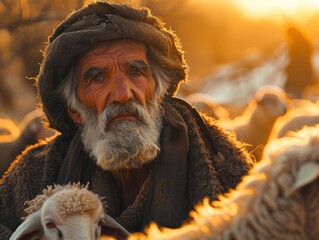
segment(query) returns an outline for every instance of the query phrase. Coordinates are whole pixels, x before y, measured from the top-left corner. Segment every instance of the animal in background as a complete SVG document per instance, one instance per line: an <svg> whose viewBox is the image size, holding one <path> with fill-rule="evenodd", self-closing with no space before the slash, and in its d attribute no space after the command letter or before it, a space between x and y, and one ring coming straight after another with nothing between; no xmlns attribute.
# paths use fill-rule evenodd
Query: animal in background
<svg viewBox="0 0 319 240"><path fill-rule="evenodd" d="M9 141L13 138L17 138L20 134L21 131L20 130L18 124L14 121L8 116L4 114L1 113L0 120L0 141L2 142Z"/></svg>
<svg viewBox="0 0 319 240"><path fill-rule="evenodd" d="M304 99L294 99L290 102L292 102L292 109L291 107L285 116L279 117L272 131L271 135L269 139L270 141L274 139L283 137L293 131L297 131L301 129L305 126L313 126L319 123L319 105Z"/></svg>
<svg viewBox="0 0 319 240"><path fill-rule="evenodd" d="M9 134L5 134L0 135L0 152L1 156L0 163L0 178L19 154L29 145L37 143L40 139L44 139L54 135L55 131L49 129L44 126L42 122L44 115L41 111L32 111L25 116L19 124L15 124L11 119L0 119L0 123L6 124L1 127L6 128Z"/></svg>
<svg viewBox="0 0 319 240"><path fill-rule="evenodd" d="M199 239L240 240L255 240L262 239L267 240L271 239L276 240L317 240L319 235L319 153L319 124L314 127L308 127L290 136L275 140L266 146L262 160L255 165L243 179L236 189L220 197L218 201L210 202L206 200L195 208L190 215L192 219L177 229L160 228L154 223L147 228L144 233L134 233L128 240L195 240Z"/></svg>
<svg viewBox="0 0 319 240"><path fill-rule="evenodd" d="M199 93L194 93L187 95L184 99L189 103L195 107L198 111L203 113L216 119L220 119L229 118L229 114L227 110L215 101L213 97L208 94L197 92Z"/></svg>
<svg viewBox="0 0 319 240"><path fill-rule="evenodd" d="M255 157L258 162L262 155L263 148L267 143L276 120L287 112L287 107L288 99L285 91L278 87L274 86L267 86L262 87L257 90L253 98L250 102L248 106L241 115L229 120L223 120L219 123L227 130L233 131L237 134L237 139L248 144L247 148Z"/></svg>
<svg viewBox="0 0 319 240"><path fill-rule="evenodd" d="M299 29L294 26L289 26L286 31L288 52L288 63L285 70L287 77L284 87L287 93L295 98L302 98L306 87L310 86L316 83L316 80L314 74L314 70L312 64L312 58L314 47L312 44L311 39L308 39L303 29Z"/></svg>
<svg viewBox="0 0 319 240"><path fill-rule="evenodd" d="M112 218L105 213L103 201L99 196L88 190L88 186L82 186L79 184L71 184L62 186L58 185L52 186L48 186L42 193L27 203L26 211L28 215L20 226L16 230L9 240L36 239L40 239L53 240L57 239L96 240L101 236L103 226L109 235L114 236L118 239L124 239L129 233L118 223Z"/></svg>

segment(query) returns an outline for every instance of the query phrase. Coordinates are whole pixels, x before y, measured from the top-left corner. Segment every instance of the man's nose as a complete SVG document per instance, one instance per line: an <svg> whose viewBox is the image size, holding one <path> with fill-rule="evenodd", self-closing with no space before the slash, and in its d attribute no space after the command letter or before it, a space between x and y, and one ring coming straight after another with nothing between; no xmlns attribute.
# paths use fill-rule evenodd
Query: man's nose
<svg viewBox="0 0 319 240"><path fill-rule="evenodd" d="M130 82L128 78L122 76L122 77L114 79L113 89L111 91L110 103L118 102L119 103L124 103L130 100L132 100L133 96L133 95Z"/></svg>

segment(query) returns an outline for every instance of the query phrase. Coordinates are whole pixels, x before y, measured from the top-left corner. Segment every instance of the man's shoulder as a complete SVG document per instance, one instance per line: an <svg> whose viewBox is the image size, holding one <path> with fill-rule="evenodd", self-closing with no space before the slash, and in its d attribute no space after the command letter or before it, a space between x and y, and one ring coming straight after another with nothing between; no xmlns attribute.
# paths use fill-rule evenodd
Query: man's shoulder
<svg viewBox="0 0 319 240"><path fill-rule="evenodd" d="M185 121L190 122L194 122L196 126L198 126L201 132L205 132L210 131L208 135L212 135L216 137L221 136L232 139L234 138L234 134L231 132L227 131L226 132L224 128L222 128L218 120L214 118L203 113L197 111L197 109L184 100L179 98L165 98L166 102L170 103L182 114Z"/></svg>
<svg viewBox="0 0 319 240"><path fill-rule="evenodd" d="M41 141L35 144L26 147L24 151L17 157L15 161L20 162L27 164L33 165L36 164L40 164L40 162L44 162L47 158L48 154L56 153L59 154L62 150L62 148L65 148L65 143L62 141L60 136L56 136L55 138L52 138L45 141Z"/></svg>
<svg viewBox="0 0 319 240"><path fill-rule="evenodd" d="M36 169L42 170L45 163L46 162L56 158L52 157L48 157L52 155L59 155L62 151L62 147L63 143L58 135L57 137L50 139L46 141L41 141L33 145L27 146L23 152L13 161L8 171L15 171L19 172L24 171L29 171L33 172Z"/></svg>
<svg viewBox="0 0 319 240"><path fill-rule="evenodd" d="M229 131L224 129L220 123L220 120L214 118L203 113L200 113L201 117L207 126L209 130L212 134L218 135L220 134L227 137L227 138L231 138L231 139L235 138L233 131Z"/></svg>
<svg viewBox="0 0 319 240"><path fill-rule="evenodd" d="M4 175L13 175L18 174L22 172L25 174L30 170L34 168L40 169L43 165L42 162L44 162L44 158L42 157L44 149L46 148L46 144L42 143L37 144L26 147L26 149L19 155L16 158L11 164L10 166Z"/></svg>
<svg viewBox="0 0 319 240"><path fill-rule="evenodd" d="M20 158L24 159L25 158L31 158L29 157L36 158L42 158L43 155L44 157L54 143L55 141L55 139L52 139L44 141L43 140L35 144L27 146L22 152L18 158L18 159Z"/></svg>
<svg viewBox="0 0 319 240"><path fill-rule="evenodd" d="M34 145L32 145L26 148L22 155L26 157L31 157L34 159L41 159L43 160L48 159L49 156L56 155L63 155L67 148L68 148L70 141L69 137L66 137L62 135L58 135L53 138L51 138L45 141L42 141Z"/></svg>

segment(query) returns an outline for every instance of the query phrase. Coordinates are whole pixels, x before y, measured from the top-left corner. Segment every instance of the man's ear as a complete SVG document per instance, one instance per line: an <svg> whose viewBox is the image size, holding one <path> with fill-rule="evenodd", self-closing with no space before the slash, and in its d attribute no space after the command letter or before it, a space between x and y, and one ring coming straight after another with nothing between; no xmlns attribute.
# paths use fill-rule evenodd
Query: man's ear
<svg viewBox="0 0 319 240"><path fill-rule="evenodd" d="M82 118L80 113L73 109L69 107L68 108L68 113L69 115L76 124L82 124Z"/></svg>

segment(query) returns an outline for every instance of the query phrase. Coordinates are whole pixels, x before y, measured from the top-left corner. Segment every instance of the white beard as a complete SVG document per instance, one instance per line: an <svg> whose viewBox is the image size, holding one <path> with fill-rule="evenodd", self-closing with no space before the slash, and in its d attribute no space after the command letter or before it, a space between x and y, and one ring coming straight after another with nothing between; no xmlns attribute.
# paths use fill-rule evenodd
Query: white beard
<svg viewBox="0 0 319 240"><path fill-rule="evenodd" d="M96 163L105 170L114 170L124 168L138 168L154 159L160 150L160 145L159 141L162 124L163 111L160 100L151 100L147 105L147 110L134 101L123 104L119 103L115 103L110 106L106 107L99 117L96 113L87 110L82 113L83 121L83 129L81 137L85 148L90 153L92 157L96 159ZM136 116L138 120L124 120L113 123L107 128L111 119L124 112L128 112Z"/></svg>

